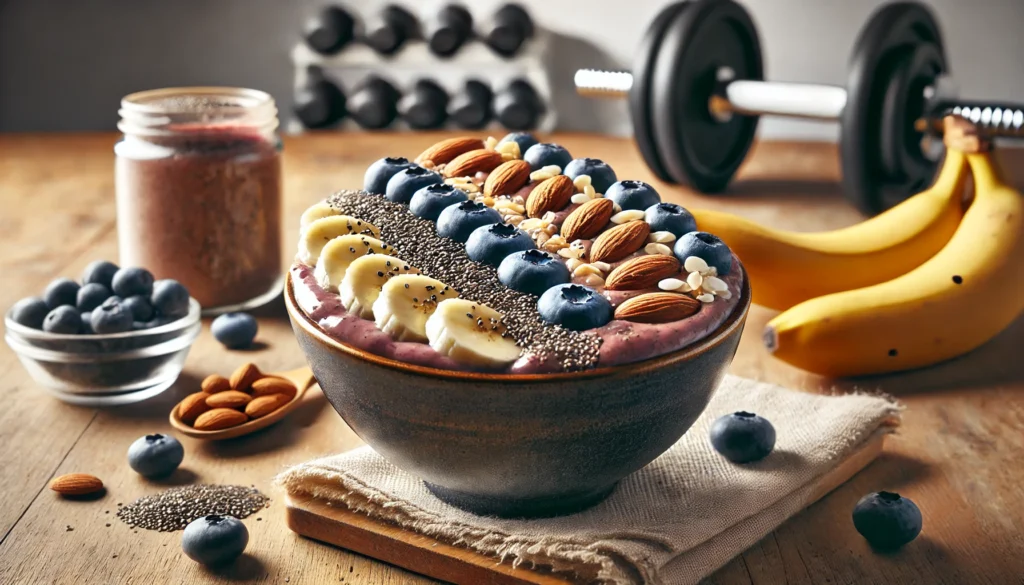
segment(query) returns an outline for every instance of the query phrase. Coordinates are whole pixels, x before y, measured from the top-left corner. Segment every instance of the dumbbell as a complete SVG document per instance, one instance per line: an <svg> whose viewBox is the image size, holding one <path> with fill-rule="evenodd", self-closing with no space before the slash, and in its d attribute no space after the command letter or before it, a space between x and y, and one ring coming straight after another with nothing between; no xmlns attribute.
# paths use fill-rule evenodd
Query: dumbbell
<svg viewBox="0 0 1024 585"><path fill-rule="evenodd" d="M457 126L464 129L481 129L491 120L493 93L489 86L480 81L471 79L465 83L461 92L452 97L448 106L448 117Z"/></svg>
<svg viewBox="0 0 1024 585"><path fill-rule="evenodd" d="M488 23L484 25L482 36L485 42L493 51L505 57L514 56L525 42L534 35L534 25L529 13L521 6L517 4L505 4L495 12Z"/></svg>
<svg viewBox="0 0 1024 585"><path fill-rule="evenodd" d="M447 108L449 100L447 92L435 82L424 79L416 82L411 90L401 97L397 106L399 114L409 127L417 130L436 129L444 125L447 117Z"/></svg>
<svg viewBox="0 0 1024 585"><path fill-rule="evenodd" d="M303 37L310 48L323 55L331 55L337 53L354 38L354 20L348 12L337 6L325 6L317 14L306 21L303 32Z"/></svg>
<svg viewBox="0 0 1024 585"><path fill-rule="evenodd" d="M536 127L545 110L543 101L530 83L522 79L514 79L504 89L498 92L494 99L494 110L495 116L501 125L507 129L519 131L532 129Z"/></svg>
<svg viewBox="0 0 1024 585"><path fill-rule="evenodd" d="M877 9L859 34L851 57L847 87L764 81L761 47L753 20L742 6L731 0L697 0L672 4L657 15L637 50L633 73L581 70L575 76L577 91L584 95L628 97L635 138L641 154L654 174L666 182L688 184L705 193L724 190L750 149L760 115L839 121L843 192L863 213L876 214L921 190L932 180L942 155L941 118L950 113L964 115L981 124L989 136L1021 135L1024 113L1022 106L956 102L939 26L929 9L916 2L896 2Z"/></svg>
<svg viewBox="0 0 1024 585"><path fill-rule="evenodd" d="M345 95L339 87L325 78L319 70L313 69L309 73L306 85L297 91L294 98L293 112L305 128L323 128L333 126L344 118L347 112Z"/></svg>
<svg viewBox="0 0 1024 585"><path fill-rule="evenodd" d="M391 4L384 7L377 13L369 18L364 25L363 41L369 46L382 55L392 55L409 39L417 36L418 25L416 17L406 9L396 5Z"/></svg>
<svg viewBox="0 0 1024 585"><path fill-rule="evenodd" d="M471 13L464 7L453 4L449 4L444 6L438 11L426 22L424 36L431 52L440 57L448 57L454 54L473 34L473 21Z"/></svg>
<svg viewBox="0 0 1024 585"><path fill-rule="evenodd" d="M349 96L347 106L349 114L358 125L365 129L381 129L390 125L398 115L397 105L400 95L399 91L389 82L379 77L372 75L362 81Z"/></svg>

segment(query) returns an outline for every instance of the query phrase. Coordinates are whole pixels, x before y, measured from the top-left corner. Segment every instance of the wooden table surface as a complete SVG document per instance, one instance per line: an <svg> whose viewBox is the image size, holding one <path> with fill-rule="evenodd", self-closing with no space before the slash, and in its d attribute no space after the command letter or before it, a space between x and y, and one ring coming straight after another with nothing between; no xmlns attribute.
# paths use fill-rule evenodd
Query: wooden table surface
<svg viewBox="0 0 1024 585"><path fill-rule="evenodd" d="M264 432L234 441L209 444L182 437L187 457L169 484L196 482L253 484L276 499L270 508L246 520L251 536L247 554L231 568L212 572L188 560L179 549L180 534L132 530L115 517L117 505L162 490L168 484L145 481L126 465L127 445L145 433L168 432L167 413L180 396L197 390L199 379L212 372L227 374L242 361L253 361L266 371L291 369L304 363L279 301L261 310L260 348L247 353L222 350L205 325L177 384L162 396L132 406L100 410L69 406L50 397L30 379L5 344L0 354L0 583L300 583L421 584L432 580L293 535L284 525L280 497L271 480L286 465L352 448L360 443L316 389L290 418ZM731 372L814 392L880 390L896 396L907 406L903 426L877 462L716 572L709 584L1024 583L1024 554L1024 318L977 352L942 365L912 373L852 381L822 379L768 357L758 337L771 312L754 306ZM91 259L116 259L112 135L0 135L1 306L5 309L21 297L36 294L55 276L77 277ZM772 225L801 230L828 229L852 224L861 218L839 195L836 149L831 145L760 144L729 194L710 198L652 181L666 199L690 206L726 209ZM330 135L285 140L286 251L291 251L300 212L337 188L359 186L368 163L384 155L412 156L440 137L432 134ZM901 552L882 556L871 552L849 521L852 507L862 494L881 489L897 490L915 500L925 514L923 535ZM622 178L652 178L629 141L582 135L556 136L573 153L609 160ZM70 472L91 472L106 482L107 494L97 501L66 501L46 488L51 477Z"/></svg>

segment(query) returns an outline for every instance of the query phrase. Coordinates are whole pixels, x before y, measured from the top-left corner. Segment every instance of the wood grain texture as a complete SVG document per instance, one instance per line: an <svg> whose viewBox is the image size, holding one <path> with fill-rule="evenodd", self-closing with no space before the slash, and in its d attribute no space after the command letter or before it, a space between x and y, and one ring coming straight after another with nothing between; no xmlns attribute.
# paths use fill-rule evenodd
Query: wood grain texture
<svg viewBox="0 0 1024 585"><path fill-rule="evenodd" d="M262 347L249 353L223 350L204 327L178 383L162 396L135 406L98 410L67 406L45 395L28 377L6 345L0 347L0 392L6 397L0 419L0 583L298 583L423 584L435 581L291 534L286 527L280 495L271 486L272 476L291 463L352 448L361 443L314 388L298 409L277 425L241 439L210 443L182 437L187 452L183 468L167 482L151 483L129 470L125 456L129 443L147 432L170 432L167 417L171 407L210 373L228 374L243 361L253 361L266 371L284 371L303 364L280 303L260 310ZM1020 583L1024 570L1024 466L1019 465L1024 446L1024 318L970 355L928 369L884 377L836 381L810 375L770 358L760 346L760 329L774 313L754 306L731 372L814 392L881 391L896 395L907 407L902 427L875 463L708 578L710 584L919 583L923 584ZM94 258L116 258L112 134L93 135L0 135L0 232L5 236L0 252L0 307L39 291L55 276L75 276ZM728 194L705 196L655 182L628 141L583 135L555 136L574 153L608 160L622 177L649 180L667 200L690 206L724 209L779 227L802 230L828 229L856 223L861 216L839 196L837 152L831 145L769 143L758 146ZM245 520L252 539L245 557L233 567L216 571L203 569L180 554L180 533L134 532L115 518L116 504L191 481L253 484L275 498L270 508ZM338 188L359 186L367 163L386 155L414 156L445 134L320 134L285 140L286 226L296 226L303 209ZM925 517L922 537L899 553L875 555L854 530L848 516L859 496L882 488L897 490L917 501ZM93 473L105 482L107 493L96 501L63 501L44 488L51 477L70 472ZM1024 155L1014 152L1009 171L1024 179ZM286 235L285 255L292 252L292 232Z"/></svg>

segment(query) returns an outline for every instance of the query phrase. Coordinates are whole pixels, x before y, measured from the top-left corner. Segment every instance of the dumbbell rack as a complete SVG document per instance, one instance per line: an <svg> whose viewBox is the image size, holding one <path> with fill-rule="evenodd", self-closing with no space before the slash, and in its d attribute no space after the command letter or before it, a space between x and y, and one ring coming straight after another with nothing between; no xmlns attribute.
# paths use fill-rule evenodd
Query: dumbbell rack
<svg viewBox="0 0 1024 585"><path fill-rule="evenodd" d="M538 27L514 57L504 58L483 43L472 40L461 47L455 55L447 58L438 57L429 51L427 43L419 39L408 40L394 55L383 56L364 44L352 43L335 55L321 55L300 41L290 53L295 70L294 85L296 92L307 85L311 75L318 75L336 84L347 94L370 76L377 76L387 80L404 95L418 80L428 79L438 84L452 97L461 91L466 81L474 79L489 85L495 96L513 80L524 80L532 86L544 105L544 111L534 129L549 133L556 125L557 115L553 108L552 85L546 64L549 60L550 32ZM293 114L286 120L285 129L287 133L301 133L306 129ZM400 117L385 130L390 131L413 131ZM360 128L351 118L347 117L334 128L341 130L354 130ZM486 128L501 130L501 126L493 119Z"/></svg>

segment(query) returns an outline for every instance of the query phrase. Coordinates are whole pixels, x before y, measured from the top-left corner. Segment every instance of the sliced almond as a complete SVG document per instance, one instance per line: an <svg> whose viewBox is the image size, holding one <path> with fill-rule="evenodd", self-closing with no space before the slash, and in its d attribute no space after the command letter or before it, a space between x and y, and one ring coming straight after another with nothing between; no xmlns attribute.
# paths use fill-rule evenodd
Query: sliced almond
<svg viewBox="0 0 1024 585"><path fill-rule="evenodd" d="M641 220L635 220L614 227L600 234L594 242L591 248L590 261L614 262L624 258L643 247L649 234L649 225Z"/></svg>
<svg viewBox="0 0 1024 585"><path fill-rule="evenodd" d="M270 394L257 397L247 404L245 410L245 414L254 419L260 418L273 412L290 401L292 398L284 394Z"/></svg>
<svg viewBox="0 0 1024 585"><path fill-rule="evenodd" d="M252 383L264 376L254 364L250 363L245 363L233 372L229 381L231 388L240 391L246 391L251 387Z"/></svg>
<svg viewBox="0 0 1024 585"><path fill-rule="evenodd" d="M206 393L211 394L231 389L232 388L230 380L218 374L213 374L206 377L201 383L201 390Z"/></svg>
<svg viewBox="0 0 1024 585"><path fill-rule="evenodd" d="M427 161L431 161L434 165L447 164L460 155L475 150L480 150L485 148L484 142L481 139L472 137L457 137L440 141L425 150L417 156L414 162L418 164L422 164Z"/></svg>
<svg viewBox="0 0 1024 585"><path fill-rule="evenodd" d="M244 392L236 390L230 390L210 395L206 399L206 403L211 409L216 408L238 408L243 407L252 400L252 396Z"/></svg>
<svg viewBox="0 0 1024 585"><path fill-rule="evenodd" d="M236 426L244 423L248 421L248 416L243 412L229 408L217 408L204 413L197 418L193 426L196 430L220 430Z"/></svg>
<svg viewBox="0 0 1024 585"><path fill-rule="evenodd" d="M205 392L197 392L187 396L177 405L177 412L180 419L185 422L190 424L194 422L197 417L211 408L206 403L206 399L212 395Z"/></svg>
<svg viewBox="0 0 1024 585"><path fill-rule="evenodd" d="M90 474L78 473L70 473L54 478L49 485L50 489L64 495L69 495L73 496L91 494L99 491L103 489L103 482L98 478Z"/></svg>
<svg viewBox="0 0 1024 585"><path fill-rule="evenodd" d="M645 255L628 260L613 270L609 275L606 281L606 287L610 290L635 290L653 287L660 281L678 274L680 267L680 263L674 256L654 255Z"/></svg>
<svg viewBox="0 0 1024 585"><path fill-rule="evenodd" d="M567 241L572 241L580 239L589 239L600 233L608 223L613 213L614 204L610 199L599 198L587 201L570 213L561 226L561 235Z"/></svg>
<svg viewBox="0 0 1024 585"><path fill-rule="evenodd" d="M530 164L522 160L511 160L501 164L490 173L485 181L483 192L486 197L494 197L500 195L511 195L523 187L529 182L531 169Z"/></svg>
<svg viewBox="0 0 1024 585"><path fill-rule="evenodd" d="M568 204L573 194L573 184L571 179L564 175L560 175L544 180L531 191L526 204L526 210L529 217L534 218L540 218L549 212L554 212L562 209Z"/></svg>
<svg viewBox="0 0 1024 585"><path fill-rule="evenodd" d="M654 292L643 294L626 300L617 307L614 314L615 319L641 323L659 324L673 322L687 318L697 313L702 305L699 301L687 295L665 292Z"/></svg>
<svg viewBox="0 0 1024 585"><path fill-rule="evenodd" d="M259 379L253 383L251 388L253 396L257 397L274 394L285 394L290 398L295 396L297 392L296 386L290 381L283 378L269 376Z"/></svg>
<svg viewBox="0 0 1024 585"><path fill-rule="evenodd" d="M446 165L444 169L444 173L445 177L463 177L472 176L480 172L491 172L504 162L501 153L484 149L477 149L459 155Z"/></svg>

